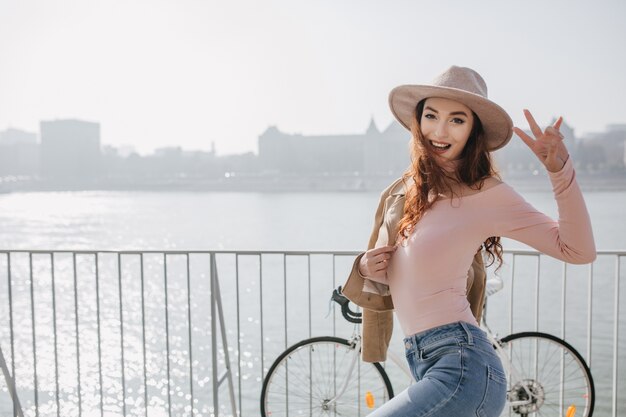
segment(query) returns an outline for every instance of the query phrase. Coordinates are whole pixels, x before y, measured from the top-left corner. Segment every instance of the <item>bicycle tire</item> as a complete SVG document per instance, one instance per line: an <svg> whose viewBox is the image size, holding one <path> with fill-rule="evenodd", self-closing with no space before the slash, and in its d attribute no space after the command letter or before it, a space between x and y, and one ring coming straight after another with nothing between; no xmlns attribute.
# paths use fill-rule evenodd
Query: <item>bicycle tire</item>
<svg viewBox="0 0 626 417"><path fill-rule="evenodd" d="M368 414L393 397L392 385L383 367L378 363L361 362L360 352L355 352L355 346L345 339L336 337L323 336L303 340L285 350L273 363L263 381L261 396L261 416L265 417L330 415L335 416L359 416ZM350 362L354 354L358 355L358 379L354 382L350 382L346 391L330 408L325 408L325 402L337 392L348 371ZM368 398L371 406L367 406Z"/></svg>
<svg viewBox="0 0 626 417"><path fill-rule="evenodd" d="M591 372L584 359L575 348L565 341L552 335L539 332L522 332L509 335L501 339L500 343L508 354L511 363L520 374L518 380L513 380L512 376L508 374L508 401L529 399L521 385L525 385L536 395L531 404L517 407L509 407L509 415L558 416L565 416L568 409L572 405L576 407L576 417L592 417L595 401L595 387Z"/></svg>

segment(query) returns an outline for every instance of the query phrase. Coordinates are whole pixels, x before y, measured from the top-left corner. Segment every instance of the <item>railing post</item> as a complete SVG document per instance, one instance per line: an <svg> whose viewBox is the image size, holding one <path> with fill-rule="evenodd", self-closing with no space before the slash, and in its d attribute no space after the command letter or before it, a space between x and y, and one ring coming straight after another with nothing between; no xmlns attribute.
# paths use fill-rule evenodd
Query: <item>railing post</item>
<svg viewBox="0 0 626 417"><path fill-rule="evenodd" d="M217 417L219 415L218 400L218 389L219 387L217 371L217 349L216 326L216 315L215 313L216 309L215 302L216 298L215 293L215 279L216 271L215 254L212 252L210 256L210 272L211 312L211 344L212 366L212 379L213 401L213 415Z"/></svg>
<svg viewBox="0 0 626 417"><path fill-rule="evenodd" d="M227 338L218 277L217 270L215 252L211 252L210 258L211 262L211 334L212 356L213 392L214 415L219 417L218 400L218 390L225 377L228 382L232 413L234 417L238 416L237 411L232 378L232 374L227 343ZM226 369L222 377L218 379L217 372L217 319L219 319L220 328L222 340L222 347L224 354L224 360ZM218 318L216 318L216 309Z"/></svg>
<svg viewBox="0 0 626 417"><path fill-rule="evenodd" d="M618 413L618 358L619 328L619 315L620 281L620 257L619 254L616 258L616 273L615 278L614 301L614 326L613 333L614 331L613 354L613 367L612 390L612 415L617 417Z"/></svg>
<svg viewBox="0 0 626 417"><path fill-rule="evenodd" d="M16 390L14 378L10 374L0 345L0 366L2 369L7 386L12 398L14 411L14 414L19 417L23 417L23 413Z"/></svg>

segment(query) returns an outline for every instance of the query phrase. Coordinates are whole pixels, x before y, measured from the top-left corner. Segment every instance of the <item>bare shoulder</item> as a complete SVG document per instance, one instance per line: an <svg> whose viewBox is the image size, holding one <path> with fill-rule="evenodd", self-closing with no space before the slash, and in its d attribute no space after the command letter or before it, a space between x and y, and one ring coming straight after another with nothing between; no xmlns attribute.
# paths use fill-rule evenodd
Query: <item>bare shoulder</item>
<svg viewBox="0 0 626 417"><path fill-rule="evenodd" d="M453 188L453 194L463 197L464 196L470 196L488 190L497 186L503 183L501 180L495 177L488 177L481 182L477 183L472 186L466 185L461 185ZM449 196L442 194L441 197L448 198Z"/></svg>
<svg viewBox="0 0 626 417"><path fill-rule="evenodd" d="M496 186L503 183L504 182L495 177L489 177L484 180L481 190L482 191L487 190Z"/></svg>
<svg viewBox="0 0 626 417"><path fill-rule="evenodd" d="M462 191L462 195L467 196L473 195L490 189L502 184L502 181L495 177L488 177L481 183L476 184L470 187L466 186Z"/></svg>

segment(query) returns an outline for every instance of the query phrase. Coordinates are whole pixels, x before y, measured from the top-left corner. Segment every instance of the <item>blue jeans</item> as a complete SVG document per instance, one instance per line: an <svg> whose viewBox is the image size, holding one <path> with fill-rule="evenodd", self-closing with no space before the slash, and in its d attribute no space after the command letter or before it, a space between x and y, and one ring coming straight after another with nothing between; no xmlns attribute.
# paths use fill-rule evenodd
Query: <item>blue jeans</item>
<svg viewBox="0 0 626 417"><path fill-rule="evenodd" d="M406 357L413 376L417 381L381 407L368 417L384 417L388 416L401 417L428 417L499 416L505 404L506 396L506 379L501 362L495 350L483 331L477 327L464 322L457 322L433 328L405 338Z"/></svg>

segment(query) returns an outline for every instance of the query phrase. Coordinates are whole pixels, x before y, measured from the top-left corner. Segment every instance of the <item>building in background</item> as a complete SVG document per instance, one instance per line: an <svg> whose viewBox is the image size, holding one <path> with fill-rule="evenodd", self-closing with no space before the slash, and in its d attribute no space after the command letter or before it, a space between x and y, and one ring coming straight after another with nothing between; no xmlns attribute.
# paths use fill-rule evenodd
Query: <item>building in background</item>
<svg viewBox="0 0 626 417"><path fill-rule="evenodd" d="M64 120L44 121L40 122L41 146L41 175L46 179L79 182L92 180L98 177L101 171L100 124L96 123L72 119Z"/></svg>
<svg viewBox="0 0 626 417"><path fill-rule="evenodd" d="M10 128L0 133L0 176L26 176L31 177L38 175L39 165L39 145L37 141L37 134L17 129Z"/></svg>
<svg viewBox="0 0 626 417"><path fill-rule="evenodd" d="M335 175L401 175L406 169L410 161L408 147L410 134L395 120L381 133L372 119L365 133L361 134L343 135L307 136L299 134L286 134L273 125L259 136L259 165L262 172L283 175L297 174L302 175L312 174Z"/></svg>
<svg viewBox="0 0 626 417"><path fill-rule="evenodd" d="M613 173L626 171L626 124L609 124L605 131L592 133L586 135L581 139L579 149L578 158L581 168L591 173Z"/></svg>

